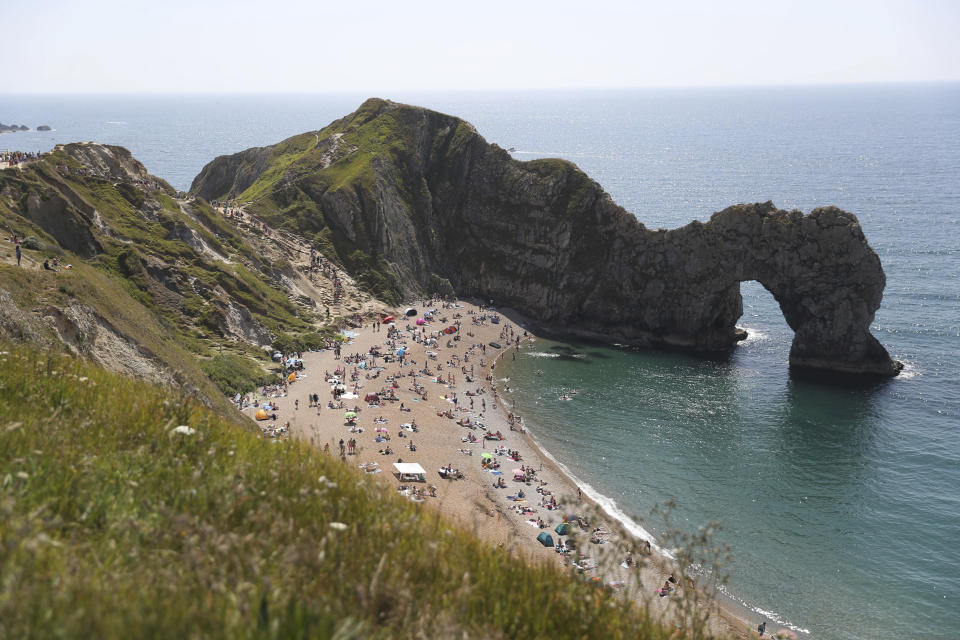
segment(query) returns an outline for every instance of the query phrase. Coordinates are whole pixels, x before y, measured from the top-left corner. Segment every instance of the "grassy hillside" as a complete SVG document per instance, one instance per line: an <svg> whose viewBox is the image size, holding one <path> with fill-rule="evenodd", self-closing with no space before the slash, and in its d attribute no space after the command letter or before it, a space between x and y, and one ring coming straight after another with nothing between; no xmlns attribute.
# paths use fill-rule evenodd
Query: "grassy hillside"
<svg viewBox="0 0 960 640"><path fill-rule="evenodd" d="M121 638L137 637L337 638L673 638L636 609L551 567L531 567L481 543L337 461L297 443L265 441L185 398L109 373L71 357L0 344L0 637ZM191 434L176 433L180 425L189 426Z"/></svg>

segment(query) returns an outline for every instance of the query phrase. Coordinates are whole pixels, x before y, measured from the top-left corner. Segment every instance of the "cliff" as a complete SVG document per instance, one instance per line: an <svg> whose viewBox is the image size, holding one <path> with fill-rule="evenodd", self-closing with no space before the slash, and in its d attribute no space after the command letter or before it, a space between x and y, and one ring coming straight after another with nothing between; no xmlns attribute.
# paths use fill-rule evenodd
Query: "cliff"
<svg viewBox="0 0 960 640"><path fill-rule="evenodd" d="M489 145L467 122L445 114L371 98L355 112L320 131L301 134L276 145L215 159L195 179L190 191L207 199L234 199L260 217L314 239L318 248L360 275L360 281L401 297L448 287L460 295L491 299L529 314L547 329L637 345L667 344L701 350L730 349L742 335L734 326L742 311L739 282L756 279L773 294L795 334L790 355L790 366L858 374L895 375L900 368L868 329L881 300L885 277L878 257L868 245L855 216L830 206L805 214L777 210L772 203L733 206L712 216L707 223L694 222L673 231L648 229L573 164L559 160L516 161L496 145Z"/></svg>

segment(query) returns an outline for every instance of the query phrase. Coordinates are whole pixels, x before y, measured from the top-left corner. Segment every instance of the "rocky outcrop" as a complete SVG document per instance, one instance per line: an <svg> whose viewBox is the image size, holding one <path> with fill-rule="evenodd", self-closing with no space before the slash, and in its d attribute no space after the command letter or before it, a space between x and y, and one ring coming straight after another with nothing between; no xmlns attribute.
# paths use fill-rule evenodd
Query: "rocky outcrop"
<svg viewBox="0 0 960 640"><path fill-rule="evenodd" d="M267 168L273 150L269 147L259 147L249 149L233 155L219 157L204 167L200 174L193 179L191 186L191 192L209 200L214 200L228 193L238 194L246 190Z"/></svg>
<svg viewBox="0 0 960 640"><path fill-rule="evenodd" d="M730 349L743 335L734 325L743 312L738 283L757 279L774 295L795 335L790 354L790 366L859 374L896 375L900 368L868 330L886 285L882 267L853 215L831 207L804 214L777 210L772 203L731 206L708 220L669 231L647 229L574 165L560 160L517 161L497 146L489 144L463 120L427 110L372 98L352 114L314 135L213 160L194 181L194 193L216 198L235 197L251 186L259 195L256 212L286 226L295 220L305 234L319 231L339 239L338 255L355 257L357 253L384 259L411 293L447 280L459 295L480 297L522 310L548 329L637 345L667 344L702 350ZM249 159L269 159L256 167Z"/></svg>
<svg viewBox="0 0 960 640"><path fill-rule="evenodd" d="M71 143L57 146L54 151L62 151L75 160L87 171L95 175L116 180L121 180L131 184L142 184L154 186L172 196L176 192L164 181L149 174L145 166L133 157L129 151L122 147L91 142L84 143Z"/></svg>
<svg viewBox="0 0 960 640"><path fill-rule="evenodd" d="M39 131L50 131L52 130L50 126L48 125L39 125L36 130Z"/></svg>
<svg viewBox="0 0 960 640"><path fill-rule="evenodd" d="M102 251L102 247L90 231L93 212L92 207L76 208L62 192L49 191L42 196L36 193L31 193L26 197L23 209L26 217L52 236L63 248L74 252L83 257L88 258Z"/></svg>

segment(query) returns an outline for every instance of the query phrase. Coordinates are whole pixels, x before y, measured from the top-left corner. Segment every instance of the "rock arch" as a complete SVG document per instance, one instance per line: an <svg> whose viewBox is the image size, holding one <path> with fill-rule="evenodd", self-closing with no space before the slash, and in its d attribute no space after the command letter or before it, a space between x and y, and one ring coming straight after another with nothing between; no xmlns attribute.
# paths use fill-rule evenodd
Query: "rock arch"
<svg viewBox="0 0 960 640"><path fill-rule="evenodd" d="M740 337L735 324L743 312L739 282L755 279L773 293L795 334L790 353L790 366L862 374L895 375L900 367L868 331L886 285L883 270L853 215L830 206L805 214L777 210L772 203L737 205L714 214L707 223L695 222L674 230L649 230L573 164L556 158L519 162L498 146L489 144L468 123L449 115L379 99L369 99L353 114L331 124L321 134L343 137L335 160L318 153L287 157L289 171L297 170L302 197L312 200L327 225L345 234L352 245L344 249L386 259L408 297L436 290L436 282L448 282L459 295L490 299L525 313L547 329L636 345L668 344L703 350L731 349ZM255 150L213 160L193 183L194 192L220 198L223 188L235 196L239 177L261 186L260 214L280 220L291 213L283 190L287 183L268 170L270 163L283 161L285 148L315 141L312 132L267 149L271 154L248 175L244 169Z"/></svg>
<svg viewBox="0 0 960 640"><path fill-rule="evenodd" d="M790 353L790 366L800 368L825 369L849 373L896 374L902 365L891 360L886 350L870 332L869 327L882 300L885 278L879 259L866 242L856 217L835 207L818 208L806 216L797 211L780 211L770 202L764 204L740 205L716 213L705 226L705 247L692 247L692 251L704 251L713 255L713 267L701 274L704 287L708 290L714 286L735 300L722 300L716 322L719 341L743 312L738 283L755 279L773 295L794 335Z"/></svg>

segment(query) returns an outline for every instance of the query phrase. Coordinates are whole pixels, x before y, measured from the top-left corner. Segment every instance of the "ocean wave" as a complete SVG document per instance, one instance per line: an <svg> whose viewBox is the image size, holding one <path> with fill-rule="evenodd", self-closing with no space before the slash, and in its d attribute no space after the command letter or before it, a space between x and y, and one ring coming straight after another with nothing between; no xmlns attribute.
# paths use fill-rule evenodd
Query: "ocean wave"
<svg viewBox="0 0 960 640"><path fill-rule="evenodd" d="M561 354L545 352L528 352L522 355L533 357L542 358L559 358Z"/></svg>
<svg viewBox="0 0 960 640"><path fill-rule="evenodd" d="M106 121L105 124L121 125L125 125L128 123L125 121Z"/></svg>
<svg viewBox="0 0 960 640"><path fill-rule="evenodd" d="M741 342L744 344L755 342L762 342L770 340L770 335L767 333L751 327L743 326L737 326L738 329L741 329L747 332L747 338Z"/></svg>
<svg viewBox="0 0 960 640"><path fill-rule="evenodd" d="M542 454L556 465L561 471L565 475L575 483L587 497L594 501L607 515L616 520L632 535L642 540L649 540L652 548L670 559L674 559L673 555L666 550L657 545L655 537L629 516L620 508L614 500L601 493L589 484L581 480L564 464L555 457L542 445L533 432L528 427L527 431Z"/></svg>
<svg viewBox="0 0 960 640"><path fill-rule="evenodd" d="M903 364L903 368L897 377L901 379L911 379L919 377L922 375L917 365L914 364L905 360L899 360Z"/></svg>
<svg viewBox="0 0 960 640"><path fill-rule="evenodd" d="M731 593L725 585L720 585L717 589L732 601L749 610L759 614L765 618L781 626L788 628L793 631L805 634L810 634L810 630L794 624L783 618L777 613L773 611L766 610L760 607L751 605L742 599Z"/></svg>

